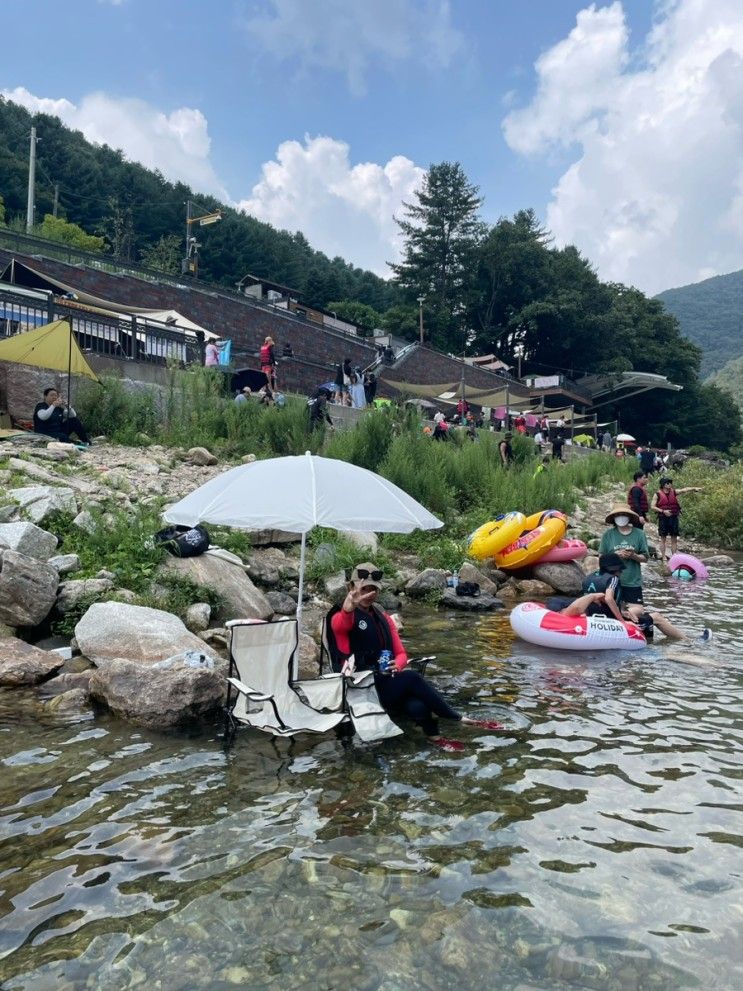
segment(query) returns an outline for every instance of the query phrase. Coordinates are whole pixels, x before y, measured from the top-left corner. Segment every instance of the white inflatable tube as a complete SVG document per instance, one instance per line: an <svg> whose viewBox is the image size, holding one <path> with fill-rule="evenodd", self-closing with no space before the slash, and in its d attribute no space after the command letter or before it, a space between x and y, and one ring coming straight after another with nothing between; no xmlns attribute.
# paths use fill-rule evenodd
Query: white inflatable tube
<svg viewBox="0 0 743 991"><path fill-rule="evenodd" d="M526 602L515 607L510 614L510 623L515 633L527 642L546 647L571 650L606 650L610 649L637 650L646 647L646 639L638 627L632 623L601 616L566 616L548 609L540 603Z"/></svg>

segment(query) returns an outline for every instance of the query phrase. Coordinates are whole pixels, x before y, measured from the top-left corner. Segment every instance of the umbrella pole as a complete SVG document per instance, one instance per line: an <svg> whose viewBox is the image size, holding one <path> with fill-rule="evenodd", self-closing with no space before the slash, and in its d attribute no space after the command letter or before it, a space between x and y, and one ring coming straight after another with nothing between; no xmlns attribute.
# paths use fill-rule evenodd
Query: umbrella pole
<svg viewBox="0 0 743 991"><path fill-rule="evenodd" d="M302 532L301 537L298 595L296 615L298 633L301 633L302 621L302 610L305 566L306 546L306 532ZM295 656L293 677L297 680L298 674L298 654Z"/></svg>
<svg viewBox="0 0 743 991"><path fill-rule="evenodd" d="M67 321L69 326L68 351L68 367L67 376L68 380L67 385L67 396L68 416L69 418L69 409L71 402L71 373L72 351L72 336L73 334L71 317L67 317Z"/></svg>

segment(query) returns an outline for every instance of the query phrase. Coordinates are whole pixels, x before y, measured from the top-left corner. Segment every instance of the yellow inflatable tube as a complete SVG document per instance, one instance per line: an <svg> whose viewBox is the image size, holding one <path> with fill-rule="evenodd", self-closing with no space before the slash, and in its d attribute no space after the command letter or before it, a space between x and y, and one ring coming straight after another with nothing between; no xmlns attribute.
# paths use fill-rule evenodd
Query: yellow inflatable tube
<svg viewBox="0 0 743 991"><path fill-rule="evenodd" d="M500 551L517 539L526 527L526 517L521 512L510 512L486 523L475 531L470 537L467 554L477 560L487 560L492 558Z"/></svg>
<svg viewBox="0 0 743 991"><path fill-rule="evenodd" d="M520 536L501 551L495 555L494 560L497 567L506 570L525 567L536 562L565 536L567 525L565 518L549 517L542 524Z"/></svg>
<svg viewBox="0 0 743 991"><path fill-rule="evenodd" d="M558 510L550 509L532 514L526 517L523 530L524 532L532 530L544 524L547 519L553 518L562 519L567 523L567 515Z"/></svg>

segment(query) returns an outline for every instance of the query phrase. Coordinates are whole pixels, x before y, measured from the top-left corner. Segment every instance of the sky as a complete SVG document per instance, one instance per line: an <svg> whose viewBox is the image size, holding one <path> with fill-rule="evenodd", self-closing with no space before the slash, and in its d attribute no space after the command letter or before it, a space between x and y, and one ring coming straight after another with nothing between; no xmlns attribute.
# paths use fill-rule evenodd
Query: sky
<svg viewBox="0 0 743 991"><path fill-rule="evenodd" d="M119 148L129 157L281 228L302 231L314 247L386 276L400 252L396 222L430 164L458 160L483 197L482 219L492 223L523 208L533 208L558 245L575 244L603 279L633 284L649 294L743 267L743 0L346 0L65 0L4 0L0 94L33 110L54 113L89 139Z"/></svg>

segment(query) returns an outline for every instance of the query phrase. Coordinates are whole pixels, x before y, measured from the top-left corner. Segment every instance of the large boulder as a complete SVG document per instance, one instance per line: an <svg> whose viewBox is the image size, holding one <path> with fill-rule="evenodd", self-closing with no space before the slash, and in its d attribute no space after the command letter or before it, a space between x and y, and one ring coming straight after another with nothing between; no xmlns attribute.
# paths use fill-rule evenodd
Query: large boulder
<svg viewBox="0 0 743 991"><path fill-rule="evenodd" d="M48 560L55 550L58 542L57 537L32 523L26 522L12 522L0 524L0 546L7 547L20 553L44 561Z"/></svg>
<svg viewBox="0 0 743 991"><path fill-rule="evenodd" d="M226 690L226 662L217 661L213 667L192 667L179 658L166 666L147 666L119 657L110 660L93 674L88 687L92 697L106 704L115 714L136 724L154 730L168 729L206 718L215 713L223 703ZM203 652L204 642L194 638Z"/></svg>
<svg viewBox="0 0 743 991"><path fill-rule="evenodd" d="M59 578L57 571L46 563L9 549L0 549L0 621L11 626L36 626L44 620L54 604Z"/></svg>
<svg viewBox="0 0 743 991"><path fill-rule="evenodd" d="M204 447L194 447L189 449L186 455L186 460L190 463L197 466L212 466L218 463L217 457Z"/></svg>
<svg viewBox="0 0 743 991"><path fill-rule="evenodd" d="M108 578L89 578L91 579L70 580L61 583L58 590L55 606L59 613L64 614L74 609L82 600L98 598L102 596L114 587L114 582Z"/></svg>
<svg viewBox="0 0 743 991"><path fill-rule="evenodd" d="M34 685L49 677L63 665L64 659L55 652L42 650L14 637L0 638L0 686L11 687Z"/></svg>
<svg viewBox="0 0 743 991"><path fill-rule="evenodd" d="M551 596L555 592L552 586L542 581L535 579L521 579L516 582L516 588L519 595L526 596L532 599L538 599L545 596Z"/></svg>
<svg viewBox="0 0 743 991"><path fill-rule="evenodd" d="M476 582L480 587L481 594L494 595L497 591L497 583L489 578L485 573L470 562L464 562L459 571L459 576L460 582Z"/></svg>
<svg viewBox="0 0 743 991"><path fill-rule="evenodd" d="M82 653L100 668L106 666L114 660L123 658L141 665L149 665L189 650L203 651L204 645L202 640L188 630L179 618L165 611L118 602L108 602L92 604L75 627L75 638Z"/></svg>
<svg viewBox="0 0 743 991"><path fill-rule="evenodd" d="M32 521L36 523L42 522L47 516L56 511L71 514L77 514L77 503L72 488L43 485L12 489L7 493L10 497L20 504Z"/></svg>
<svg viewBox="0 0 743 991"><path fill-rule="evenodd" d="M405 589L408 595L412 598L424 598L431 592L444 590L447 586L447 575L446 571L440 569L426 568L407 583Z"/></svg>
<svg viewBox="0 0 743 991"><path fill-rule="evenodd" d="M583 581L585 576L583 570L576 561L561 563L546 563L534 565L532 570L534 577L550 586L559 594L576 596L581 594Z"/></svg>
<svg viewBox="0 0 743 991"><path fill-rule="evenodd" d="M372 531L345 531L342 536L360 550L366 551L372 561L378 550L379 544L377 534Z"/></svg>
<svg viewBox="0 0 743 991"><path fill-rule="evenodd" d="M187 578L197 584L211 589L223 599L224 606L220 614L227 618L270 619L273 614L273 608L264 594L255 586L242 567L211 554L203 554L189 558L177 558L169 555L163 564L164 570Z"/></svg>
<svg viewBox="0 0 743 991"><path fill-rule="evenodd" d="M267 593L267 598L271 604L275 614L287 616L294 616L296 612L297 602L289 595L284 592L277 590L272 590Z"/></svg>

